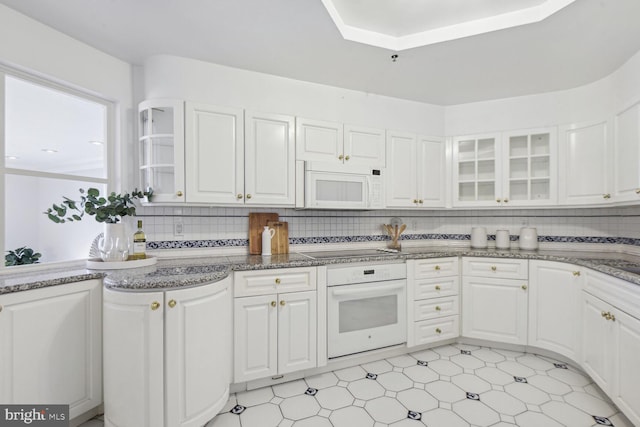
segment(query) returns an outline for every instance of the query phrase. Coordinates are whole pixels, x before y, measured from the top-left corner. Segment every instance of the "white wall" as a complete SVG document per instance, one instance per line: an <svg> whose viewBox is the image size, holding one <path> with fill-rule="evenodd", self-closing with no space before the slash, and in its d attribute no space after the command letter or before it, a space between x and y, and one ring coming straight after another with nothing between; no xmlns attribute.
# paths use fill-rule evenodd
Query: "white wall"
<svg viewBox="0 0 640 427"><path fill-rule="evenodd" d="M562 91L451 106L445 108L445 135L452 136L497 131L552 126L575 123L606 120L632 103L640 99L640 51L610 76L590 84L572 89Z"/></svg>
<svg viewBox="0 0 640 427"><path fill-rule="evenodd" d="M111 139L123 141L122 150L116 153L116 189L120 186L119 178L124 176L125 182L129 182L132 168L128 161L127 151L132 143L134 134L132 100L132 69L131 65L40 23L0 4L0 50L0 63L17 68L107 99L116 103L116 120L114 132L117 137Z"/></svg>
<svg viewBox="0 0 640 427"><path fill-rule="evenodd" d="M144 66L145 99L162 98L176 98L224 106L233 106L260 111L293 115L323 120L335 121L358 125L410 131L428 135L444 136L444 107L404 100L285 78L223 66L196 60L166 55L149 57Z"/></svg>

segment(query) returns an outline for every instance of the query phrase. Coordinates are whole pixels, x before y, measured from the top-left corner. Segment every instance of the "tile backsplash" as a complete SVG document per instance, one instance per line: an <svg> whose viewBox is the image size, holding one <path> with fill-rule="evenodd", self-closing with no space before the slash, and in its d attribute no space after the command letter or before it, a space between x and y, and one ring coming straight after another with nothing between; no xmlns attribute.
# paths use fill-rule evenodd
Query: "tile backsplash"
<svg viewBox="0 0 640 427"><path fill-rule="evenodd" d="M391 217L400 217L407 226L406 235L469 235L472 226L485 226L489 234L494 234L496 229L508 229L511 235L518 235L521 226L537 227L539 236L598 237L622 237L640 239L640 206L612 208L533 209L511 210L438 210L424 211L402 210L354 211L334 211L257 208L183 207L138 207L138 219L142 219L148 242L218 240L246 240L248 236L248 212L277 212L282 220L289 222L289 235L291 239L360 236L384 236L381 225L390 222ZM243 242L235 242L236 245L243 245ZM175 231L181 228L181 234Z"/></svg>

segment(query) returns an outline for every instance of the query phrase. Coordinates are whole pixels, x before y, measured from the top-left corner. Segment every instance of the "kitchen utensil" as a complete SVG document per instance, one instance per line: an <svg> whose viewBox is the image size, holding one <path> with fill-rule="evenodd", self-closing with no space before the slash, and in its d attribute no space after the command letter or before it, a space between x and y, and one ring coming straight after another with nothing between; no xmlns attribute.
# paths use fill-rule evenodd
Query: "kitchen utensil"
<svg viewBox="0 0 640 427"><path fill-rule="evenodd" d="M278 213L249 213L249 254L260 254L262 247L262 234L264 226L268 225L268 221L278 221L279 217Z"/></svg>
<svg viewBox="0 0 640 427"><path fill-rule="evenodd" d="M273 255L284 254L289 253L289 243L288 226L288 222L278 221L268 221L267 224L270 228L273 228L276 232L271 242L271 251Z"/></svg>
<svg viewBox="0 0 640 427"><path fill-rule="evenodd" d="M519 242L519 248L523 250L538 250L538 242L537 229L534 227L524 227L520 229Z"/></svg>
<svg viewBox="0 0 640 427"><path fill-rule="evenodd" d="M510 238L509 231L507 230L497 230L496 233L496 249L510 249Z"/></svg>
<svg viewBox="0 0 640 427"><path fill-rule="evenodd" d="M471 247L480 249L487 248L488 243L487 242L487 232L485 227L473 227L471 231Z"/></svg>

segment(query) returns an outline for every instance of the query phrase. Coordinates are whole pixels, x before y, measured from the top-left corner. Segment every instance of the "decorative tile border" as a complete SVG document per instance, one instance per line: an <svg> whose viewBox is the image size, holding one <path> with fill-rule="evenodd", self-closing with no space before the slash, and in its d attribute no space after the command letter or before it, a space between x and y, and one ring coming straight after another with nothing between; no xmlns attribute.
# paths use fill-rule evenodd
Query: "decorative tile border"
<svg viewBox="0 0 640 427"><path fill-rule="evenodd" d="M249 246L248 239L220 239L218 240L191 240L169 241L153 241L147 242L147 249L171 249L194 248L233 247ZM576 236L538 236L538 242L565 243L589 243L612 244L621 244L635 246L640 246L640 239L623 237ZM389 236L383 235L375 235L371 236L334 236L312 237L292 237L288 239L291 245L302 244L351 243L386 241L390 240ZM409 234L401 236L401 240L451 240L466 241L470 240L470 234ZM510 241L518 241L518 235L510 235ZM488 240L495 241L495 235L488 235Z"/></svg>

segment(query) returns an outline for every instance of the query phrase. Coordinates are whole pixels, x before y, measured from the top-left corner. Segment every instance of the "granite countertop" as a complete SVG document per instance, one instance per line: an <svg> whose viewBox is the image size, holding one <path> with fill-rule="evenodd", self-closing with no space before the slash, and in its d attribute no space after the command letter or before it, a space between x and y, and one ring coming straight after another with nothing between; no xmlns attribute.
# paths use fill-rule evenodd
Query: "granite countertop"
<svg viewBox="0 0 640 427"><path fill-rule="evenodd" d="M313 258L308 255L297 253L264 257L257 255L247 255L165 259L160 259L154 266L109 271L57 269L40 272L10 274L0 277L0 295L14 292L64 284L97 278L104 278L105 287L126 291L137 291L180 288L196 286L221 280L234 271L239 271L329 265L359 262L370 262L432 258L454 256L463 256L544 260L566 262L586 267L640 285L640 274L629 273L619 268L640 267L640 257L621 253L607 252L551 251L547 250L533 251L457 248L447 247L407 247L400 253L374 253L370 250L363 250L361 256L353 251L334 251L326 258ZM348 257L341 257L342 252L350 252Z"/></svg>

